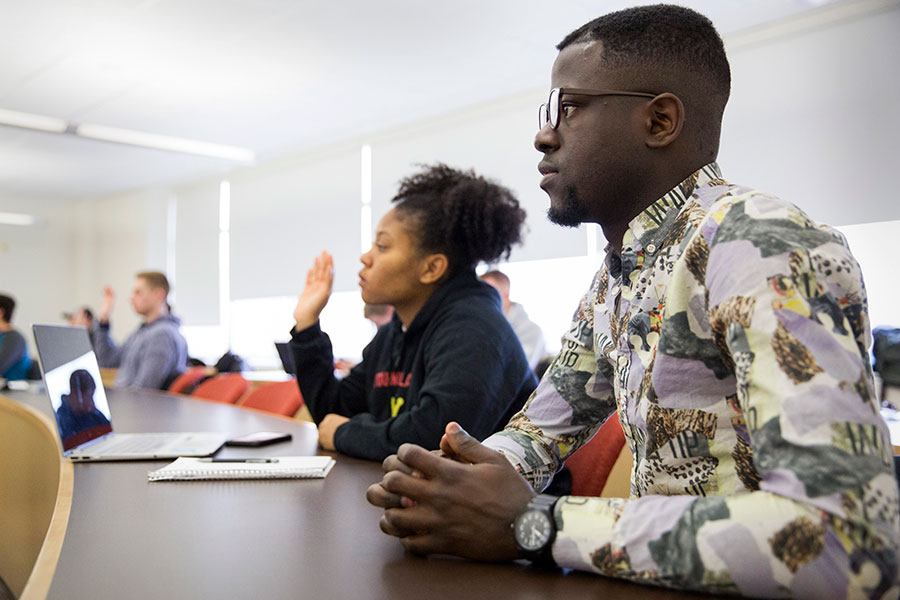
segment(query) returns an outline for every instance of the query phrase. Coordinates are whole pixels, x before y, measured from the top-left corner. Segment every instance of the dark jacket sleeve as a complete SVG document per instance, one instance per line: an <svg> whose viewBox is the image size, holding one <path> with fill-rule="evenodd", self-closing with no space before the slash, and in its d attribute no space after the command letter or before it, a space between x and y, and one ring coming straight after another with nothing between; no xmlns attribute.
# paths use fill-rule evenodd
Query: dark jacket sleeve
<svg viewBox="0 0 900 600"><path fill-rule="evenodd" d="M26 345L24 337L17 331L12 330L3 335L0 341L0 374L4 373L21 361L26 351Z"/></svg>
<svg viewBox="0 0 900 600"><path fill-rule="evenodd" d="M461 308L435 317L442 320L424 340L425 379L420 384L418 402L409 410L403 411L394 418L378 421L369 413L356 415L335 431L335 449L350 455L379 461L396 451L401 443L412 442L429 449L437 449L447 423L455 420L474 437L483 439L503 426L502 420L511 404L525 395L520 391L523 386L533 389L537 382L526 362L522 349L513 332L505 322Z"/></svg>
<svg viewBox="0 0 900 600"><path fill-rule="evenodd" d="M91 339L98 361L99 366L103 368L115 368L119 367L121 362L122 348L115 343L111 336L110 324L97 321L91 329Z"/></svg>
<svg viewBox="0 0 900 600"><path fill-rule="evenodd" d="M365 390L366 367L365 362L366 352L363 353L363 361L352 369L348 375L339 380L334 375L334 359L330 339L321 329L318 322L312 326L299 332L292 331L289 346L293 357L298 384L305 403L317 425L328 413L335 413L349 417L367 410Z"/></svg>

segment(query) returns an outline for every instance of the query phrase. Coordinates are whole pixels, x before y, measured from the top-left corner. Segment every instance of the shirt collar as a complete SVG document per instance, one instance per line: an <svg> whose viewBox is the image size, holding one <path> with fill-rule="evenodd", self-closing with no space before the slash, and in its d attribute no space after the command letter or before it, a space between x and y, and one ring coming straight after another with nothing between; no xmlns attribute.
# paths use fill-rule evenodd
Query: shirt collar
<svg viewBox="0 0 900 600"><path fill-rule="evenodd" d="M623 239L623 253L640 249L647 255L654 255L659 249L662 241L676 217L697 188L722 179L720 167L716 162L711 162L692 174L648 207L630 222ZM607 243L606 250L607 257L615 253L612 245Z"/></svg>

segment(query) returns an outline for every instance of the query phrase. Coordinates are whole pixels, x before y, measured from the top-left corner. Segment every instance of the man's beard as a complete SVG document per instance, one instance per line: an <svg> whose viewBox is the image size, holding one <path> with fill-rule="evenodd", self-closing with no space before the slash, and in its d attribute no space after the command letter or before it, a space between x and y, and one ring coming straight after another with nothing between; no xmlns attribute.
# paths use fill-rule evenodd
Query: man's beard
<svg viewBox="0 0 900 600"><path fill-rule="evenodd" d="M567 186L564 196L559 207L555 207L551 204L547 211L547 218L553 223L565 227L577 227L587 220L587 212L583 204L577 197L575 190L573 186Z"/></svg>

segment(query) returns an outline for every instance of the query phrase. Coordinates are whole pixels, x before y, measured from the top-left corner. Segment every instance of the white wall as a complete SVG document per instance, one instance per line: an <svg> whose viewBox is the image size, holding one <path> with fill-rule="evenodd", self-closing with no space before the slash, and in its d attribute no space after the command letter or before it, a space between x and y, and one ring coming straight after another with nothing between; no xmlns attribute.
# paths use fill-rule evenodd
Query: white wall
<svg viewBox="0 0 900 600"><path fill-rule="evenodd" d="M900 55L900 10L895 3L893 9L826 26L820 25L806 30L756 43L746 37L737 48L728 47L733 76L732 96L725 114L720 159L727 179L768 190L799 205L815 219L837 225L900 219L893 175L900 172L900 153L896 147L900 134L900 78L897 74L897 59Z"/></svg>
<svg viewBox="0 0 900 600"><path fill-rule="evenodd" d="M166 270L166 229L168 190L148 189L95 199L75 202L72 223L73 244L68 252L77 257L74 269L75 283L72 293L57 297L56 302L60 307L56 312L85 304L96 310L100 309L103 286L110 285L117 296L111 320L115 337L122 339L140 324L129 302L136 272L147 270Z"/></svg>
<svg viewBox="0 0 900 600"><path fill-rule="evenodd" d="M72 308L66 303L61 303L61 298L72 298L76 285L77 262L72 250L75 243L75 231L72 225L73 208L69 202L48 199L32 200L5 197L0 199L0 212L33 214L37 219L36 224L28 227L20 226L0 225L0 292L16 298L17 306L13 315L13 324L28 340L32 354L36 353L31 332L31 323L61 323L61 311Z"/></svg>
<svg viewBox="0 0 900 600"><path fill-rule="evenodd" d="M900 219L900 204L894 200L893 174L900 172L900 155L893 142L900 138L900 81L893 66L900 53L900 10L895 6L840 22L775 28L726 39L733 71L733 94L725 117L720 162L728 179L770 191L797 203L815 218L838 226ZM387 209L398 179L412 172L414 163L442 160L454 166L473 168L515 190L529 214L525 247L515 250L509 271L519 273L516 262L588 255L585 228L562 229L545 222L546 198L537 186L539 154L532 148L537 108L547 94L547 81L536 81L534 89L453 114L229 174L232 185L232 298L291 295L298 292L308 263L325 246L339 255L338 289L353 291L359 263L359 147L370 143L373 157L373 224ZM8 289L23 301L22 320L55 321L61 311L85 302L97 307L103 284L112 283L122 298L114 314L116 335L121 338L138 324L126 301L135 271L166 266L166 221L169 196L178 197L176 307L185 306L185 325L209 325L217 314L218 280L210 271L218 252L211 239L217 179L64 204L45 199L28 203L0 198L0 210L48 214L48 221L34 229L0 227L0 289ZM513 282L513 296L536 316L561 313L567 321L579 297L572 290L588 286L589 277L578 275L579 281L560 284L550 298L542 288ZM549 341L559 338L560 318L541 317ZM872 291L882 289L872 279L891 276L862 264ZM593 269L581 259L576 272Z"/></svg>

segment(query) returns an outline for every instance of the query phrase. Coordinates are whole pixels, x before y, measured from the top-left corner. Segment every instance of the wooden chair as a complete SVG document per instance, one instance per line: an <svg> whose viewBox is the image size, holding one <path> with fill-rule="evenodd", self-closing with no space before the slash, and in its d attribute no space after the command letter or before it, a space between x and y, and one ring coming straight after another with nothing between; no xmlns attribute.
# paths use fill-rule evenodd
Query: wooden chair
<svg viewBox="0 0 900 600"><path fill-rule="evenodd" d="M13 594L21 600L44 599L48 593L59 556L68 521L71 505L73 485L72 463L63 457L56 428L50 418L26 406L0 395L0 533L0 576Z"/></svg>
<svg viewBox="0 0 900 600"><path fill-rule="evenodd" d="M240 407L252 408L290 417L294 416L303 404L303 400L296 381L290 379L289 381L261 384L251 391L244 399L239 402Z"/></svg>
<svg viewBox="0 0 900 600"><path fill-rule="evenodd" d="M250 390L250 382L245 379L240 373L227 373L220 374L201 383L192 392L192 396L214 401L234 404Z"/></svg>

